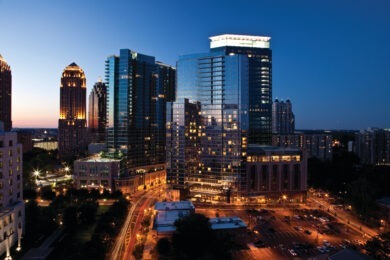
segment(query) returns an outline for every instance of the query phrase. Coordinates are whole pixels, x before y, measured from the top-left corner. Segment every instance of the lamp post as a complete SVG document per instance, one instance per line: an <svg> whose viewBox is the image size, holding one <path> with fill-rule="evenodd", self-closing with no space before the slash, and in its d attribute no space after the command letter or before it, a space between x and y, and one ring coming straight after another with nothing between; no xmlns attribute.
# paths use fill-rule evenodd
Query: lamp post
<svg viewBox="0 0 390 260"><path fill-rule="evenodd" d="M22 230L21 226L19 226L18 229L17 234L18 232L18 245L16 249L17 252L18 250L18 252L22 249L21 246Z"/></svg>
<svg viewBox="0 0 390 260"><path fill-rule="evenodd" d="M35 175L36 185L38 185L38 176L40 175L40 171L39 170L35 170L33 173L34 177Z"/></svg>
<svg viewBox="0 0 390 260"><path fill-rule="evenodd" d="M12 232L11 234L6 233L5 241L6 249L6 257L3 259L8 260L12 260L12 258L10 254L10 249L11 245L10 238L12 236Z"/></svg>

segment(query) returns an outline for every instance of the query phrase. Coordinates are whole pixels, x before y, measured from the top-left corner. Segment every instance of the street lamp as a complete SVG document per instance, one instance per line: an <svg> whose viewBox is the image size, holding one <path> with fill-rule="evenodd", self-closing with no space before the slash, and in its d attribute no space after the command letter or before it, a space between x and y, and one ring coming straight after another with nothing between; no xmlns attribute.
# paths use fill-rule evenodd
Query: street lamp
<svg viewBox="0 0 390 260"><path fill-rule="evenodd" d="M40 171L39 170L35 170L33 173L33 176L34 174L36 181L36 185L38 182L38 176L40 175Z"/></svg>

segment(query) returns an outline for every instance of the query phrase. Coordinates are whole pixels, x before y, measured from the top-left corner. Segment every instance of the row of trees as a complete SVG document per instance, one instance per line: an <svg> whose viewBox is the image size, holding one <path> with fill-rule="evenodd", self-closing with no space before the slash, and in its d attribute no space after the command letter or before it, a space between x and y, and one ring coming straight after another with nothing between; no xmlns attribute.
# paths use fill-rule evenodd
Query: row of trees
<svg viewBox="0 0 390 260"><path fill-rule="evenodd" d="M308 166L308 185L327 190L337 195L352 205L355 212L364 220L368 220L377 214L376 200L384 196L390 196L390 191L387 184L390 183L390 168L383 166L359 165L359 159L354 153L346 152L335 153L332 161L323 162L315 158L309 159Z"/></svg>
<svg viewBox="0 0 390 260"><path fill-rule="evenodd" d="M50 259L77 259L81 258L90 259L104 259L108 251L114 242L116 237L120 230L128 211L129 202L122 198L117 201L104 213L97 215L98 204L92 200L87 200L70 205L65 208L63 212L63 222L66 229L66 236L57 246L53 253L50 255ZM87 236L83 243L77 242L80 238L80 236Z"/></svg>

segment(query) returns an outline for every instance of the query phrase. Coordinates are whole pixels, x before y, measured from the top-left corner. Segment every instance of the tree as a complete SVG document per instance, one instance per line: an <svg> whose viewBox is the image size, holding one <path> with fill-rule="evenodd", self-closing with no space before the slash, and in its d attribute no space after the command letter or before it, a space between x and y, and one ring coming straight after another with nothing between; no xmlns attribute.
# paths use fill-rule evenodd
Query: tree
<svg viewBox="0 0 390 260"><path fill-rule="evenodd" d="M81 204L78 210L80 215L79 218L81 223L84 224L90 224L94 223L98 205L96 202L83 202L85 203Z"/></svg>
<svg viewBox="0 0 390 260"><path fill-rule="evenodd" d="M75 206L69 206L64 210L63 217L63 222L65 226L71 229L76 228L77 224L78 224L77 215L77 207Z"/></svg>
<svg viewBox="0 0 390 260"><path fill-rule="evenodd" d="M386 232L388 233L382 233L379 235L371 239L366 242L365 248L370 255L375 256L376 259L388 259L388 255L390 254L390 232Z"/></svg>
<svg viewBox="0 0 390 260"><path fill-rule="evenodd" d="M217 237L215 235L211 228L208 218L201 214L197 214L195 213L182 217L175 222L176 230L172 238L172 244L175 252L175 256L179 258L190 259L208 258L215 259L230 259L229 248L222 247L225 243Z"/></svg>
<svg viewBox="0 0 390 260"><path fill-rule="evenodd" d="M160 238L157 243L155 248L157 252L160 256L167 256L171 251L171 247L172 249L171 243L168 238Z"/></svg>
<svg viewBox="0 0 390 260"><path fill-rule="evenodd" d="M56 195L55 192L52 191L51 187L43 187L41 190L41 198L45 200L52 200L54 199Z"/></svg>
<svg viewBox="0 0 390 260"><path fill-rule="evenodd" d="M35 200L37 198L37 194L36 190L32 189L27 189L23 190L23 197L24 199L28 199Z"/></svg>

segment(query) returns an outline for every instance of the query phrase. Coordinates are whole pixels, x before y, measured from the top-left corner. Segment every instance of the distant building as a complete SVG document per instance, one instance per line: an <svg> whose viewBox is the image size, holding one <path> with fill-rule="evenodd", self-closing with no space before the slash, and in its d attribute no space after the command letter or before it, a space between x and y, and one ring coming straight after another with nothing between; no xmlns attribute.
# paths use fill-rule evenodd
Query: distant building
<svg viewBox="0 0 390 260"><path fill-rule="evenodd" d="M31 131L23 130L19 129L15 131L17 132L18 143L22 144L24 154L25 153L31 151L33 148L32 134Z"/></svg>
<svg viewBox="0 0 390 260"><path fill-rule="evenodd" d="M100 80L99 80L93 87L89 96L88 126L90 143L104 143L106 138L106 134L107 112L107 88L105 84Z"/></svg>
<svg viewBox="0 0 390 260"><path fill-rule="evenodd" d="M330 134L322 133L299 133L297 132L293 134L274 134L273 137L272 143L274 146L294 148L299 148L305 153L306 153L308 158L314 157L324 161L331 160L333 155L332 146L332 137Z"/></svg>
<svg viewBox="0 0 390 260"><path fill-rule="evenodd" d="M119 159L108 158L104 158L99 155L94 156L74 161L74 182L77 189L83 188L90 189L97 189L101 190L105 189L111 192L115 190L114 185L114 179L119 177L119 176L123 170L123 160Z"/></svg>
<svg viewBox="0 0 390 260"><path fill-rule="evenodd" d="M0 244L0 255L6 253L6 257L10 255L10 248L17 243L20 251L22 233L24 233L24 221L25 217L23 197L23 178L22 145L17 142L17 132L5 132L0 128L0 209L0 221L1 225Z"/></svg>
<svg viewBox="0 0 390 260"><path fill-rule="evenodd" d="M287 98L286 102L275 99L275 100L272 105L272 133L275 134L293 134L295 130L295 118L294 114L292 110L292 105L291 101Z"/></svg>
<svg viewBox="0 0 390 260"><path fill-rule="evenodd" d="M86 108L86 80L84 72L77 64L73 63L64 69L61 80L60 95L60 111L58 141L58 150L60 158L67 158L79 155L85 152L87 143Z"/></svg>
<svg viewBox="0 0 390 260"><path fill-rule="evenodd" d="M355 135L355 145L354 149L355 153L360 157L361 163L367 164L380 165L390 165L390 129L369 128L369 129L361 131Z"/></svg>
<svg viewBox="0 0 390 260"><path fill-rule="evenodd" d="M300 202L306 200L307 182L307 159L303 152L299 149L274 147L266 146L249 145L247 152L247 162L246 166L247 178L247 189L243 193L249 197L264 203L270 200L277 200L282 203L285 201Z"/></svg>
<svg viewBox="0 0 390 260"><path fill-rule="evenodd" d="M4 58L0 55L0 119L4 124L4 131L8 132L11 131L12 127L11 113L12 109L11 103L12 83L12 75L10 66L7 63Z"/></svg>
<svg viewBox="0 0 390 260"><path fill-rule="evenodd" d="M90 143L88 146L88 154L92 155L107 151L107 148L105 143Z"/></svg>
<svg viewBox="0 0 390 260"><path fill-rule="evenodd" d="M48 151L58 149L58 141L48 140L49 141L41 140L34 140L34 148L40 148Z"/></svg>

